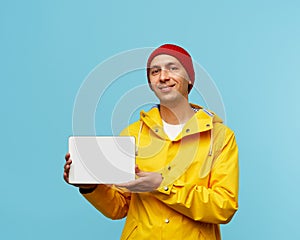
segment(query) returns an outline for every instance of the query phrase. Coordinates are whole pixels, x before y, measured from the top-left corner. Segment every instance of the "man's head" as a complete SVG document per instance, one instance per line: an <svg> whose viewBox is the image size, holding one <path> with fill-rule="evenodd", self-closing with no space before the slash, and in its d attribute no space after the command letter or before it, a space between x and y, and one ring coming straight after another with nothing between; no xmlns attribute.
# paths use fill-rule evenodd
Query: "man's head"
<svg viewBox="0 0 300 240"><path fill-rule="evenodd" d="M149 84L150 84L150 74L151 64L154 58L160 55L169 55L176 58L184 68L188 76L187 82L188 80L189 82L188 89L188 93L189 93L193 86L195 78L195 74L192 59L189 53L184 49L183 48L173 44L164 44L153 51L149 57L147 63L147 76Z"/></svg>

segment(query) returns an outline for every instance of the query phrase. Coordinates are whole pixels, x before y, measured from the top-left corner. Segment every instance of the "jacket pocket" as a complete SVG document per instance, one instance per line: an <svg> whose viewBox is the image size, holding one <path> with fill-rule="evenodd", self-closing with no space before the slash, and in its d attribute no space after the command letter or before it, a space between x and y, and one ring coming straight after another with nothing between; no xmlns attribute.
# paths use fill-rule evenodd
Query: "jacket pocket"
<svg viewBox="0 0 300 240"><path fill-rule="evenodd" d="M127 240L131 239L131 240L135 239L136 231L137 231L137 227L138 227L135 221L133 220L129 220L127 219L122 233L121 240Z"/></svg>

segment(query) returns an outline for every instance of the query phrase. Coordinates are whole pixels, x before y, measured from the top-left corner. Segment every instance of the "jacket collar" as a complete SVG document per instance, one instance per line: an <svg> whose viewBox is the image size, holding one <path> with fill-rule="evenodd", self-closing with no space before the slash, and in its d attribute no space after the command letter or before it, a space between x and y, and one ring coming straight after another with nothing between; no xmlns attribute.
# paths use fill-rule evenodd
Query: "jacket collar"
<svg viewBox="0 0 300 240"><path fill-rule="evenodd" d="M202 132L207 131L213 128L213 122L223 122L217 115L212 112L207 110L202 107L195 104L190 104L193 109L194 109L195 113L193 117L186 123L181 133L176 137L175 141L189 135ZM159 105L156 105L151 109L147 112L141 111L140 116L140 120L152 130L155 134L164 139L168 138L167 137L163 130L163 126L161 116L159 110Z"/></svg>

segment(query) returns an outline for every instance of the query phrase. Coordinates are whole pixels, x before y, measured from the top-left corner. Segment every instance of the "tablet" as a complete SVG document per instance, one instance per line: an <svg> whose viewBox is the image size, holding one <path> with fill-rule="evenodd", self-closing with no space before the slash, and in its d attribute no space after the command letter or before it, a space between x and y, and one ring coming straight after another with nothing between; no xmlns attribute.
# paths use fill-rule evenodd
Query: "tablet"
<svg viewBox="0 0 300 240"><path fill-rule="evenodd" d="M69 151L72 162L69 174L69 182L73 184L115 184L128 182L135 179L135 138L128 136L71 136L69 139Z"/></svg>

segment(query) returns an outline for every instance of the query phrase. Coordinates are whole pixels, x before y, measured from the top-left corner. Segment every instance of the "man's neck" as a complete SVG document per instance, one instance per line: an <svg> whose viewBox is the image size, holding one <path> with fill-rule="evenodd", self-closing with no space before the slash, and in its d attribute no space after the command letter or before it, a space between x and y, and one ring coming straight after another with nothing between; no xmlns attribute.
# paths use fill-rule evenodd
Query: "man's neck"
<svg viewBox="0 0 300 240"><path fill-rule="evenodd" d="M194 114L194 112L191 107L187 100L185 101L180 101L180 103L176 104L168 105L160 103L160 112L162 119L166 122L170 124L182 124L187 122Z"/></svg>

